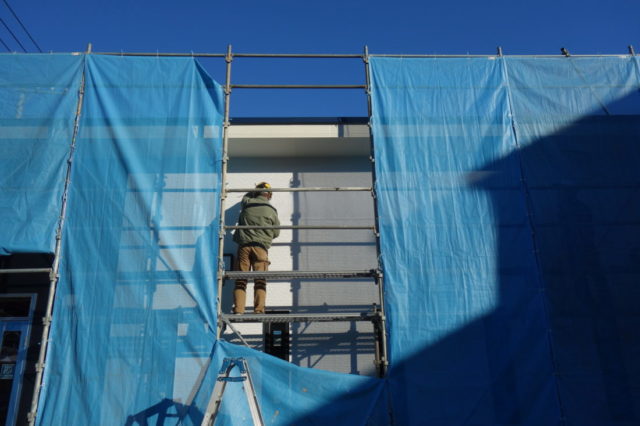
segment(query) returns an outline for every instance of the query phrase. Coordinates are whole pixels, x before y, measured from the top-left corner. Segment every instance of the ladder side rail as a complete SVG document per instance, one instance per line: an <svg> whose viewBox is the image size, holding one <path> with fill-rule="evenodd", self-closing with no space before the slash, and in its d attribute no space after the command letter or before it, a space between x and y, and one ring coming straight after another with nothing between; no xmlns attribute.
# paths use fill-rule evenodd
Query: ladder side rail
<svg viewBox="0 0 640 426"><path fill-rule="evenodd" d="M201 426L211 426L215 423L215 419L219 410L221 403L223 394L227 385L227 381L217 379L213 390L212 395L207 406L206 410Z"/></svg>
<svg viewBox="0 0 640 426"><path fill-rule="evenodd" d="M248 401L251 414L254 425L263 426L264 424L256 393L254 388L253 383L250 372L247 365L246 360L242 359L241 361L244 371L244 375L246 375L246 383L243 383L243 387Z"/></svg>

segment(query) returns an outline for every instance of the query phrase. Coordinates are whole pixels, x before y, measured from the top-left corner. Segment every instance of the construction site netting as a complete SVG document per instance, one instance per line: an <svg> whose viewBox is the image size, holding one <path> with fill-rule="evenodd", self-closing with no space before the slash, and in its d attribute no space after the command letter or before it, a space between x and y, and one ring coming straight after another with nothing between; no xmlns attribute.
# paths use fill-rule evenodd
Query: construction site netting
<svg viewBox="0 0 640 426"><path fill-rule="evenodd" d="M140 418L158 418L189 403L202 370L206 370L216 334L215 282L221 175L222 91L192 58L140 58L83 56L86 83L76 150L73 157L67 216L64 230L59 284L54 308L53 322L37 424L116 425L140 423Z"/></svg>
<svg viewBox="0 0 640 426"><path fill-rule="evenodd" d="M248 362L265 424L544 424L637 424L640 416L640 319L637 308L640 295L640 167L640 62L633 56L578 58L371 58L372 114L381 257L384 271L390 366L384 379L302 368L251 349L216 339L216 280L222 162L223 92L193 58L68 55L0 55L1 172L0 249L4 254L23 251L52 252L61 209L68 157L72 160L59 280L37 424L97 424L101 425L200 424L224 357L244 357ZM216 425L250 424L248 404L237 383L227 386ZM70 149L79 102L82 106L75 152Z"/></svg>
<svg viewBox="0 0 640 426"><path fill-rule="evenodd" d="M77 98L82 72L82 57L69 55L0 55L0 255L23 252L54 252L55 234L61 209L67 159L74 126Z"/></svg>
<svg viewBox="0 0 640 426"><path fill-rule="evenodd" d="M395 424L527 424L626 425L640 422L640 318L637 307L640 297L640 167L640 70L637 57L491 58L371 58L374 137L382 260L384 265L390 351L389 392Z"/></svg>

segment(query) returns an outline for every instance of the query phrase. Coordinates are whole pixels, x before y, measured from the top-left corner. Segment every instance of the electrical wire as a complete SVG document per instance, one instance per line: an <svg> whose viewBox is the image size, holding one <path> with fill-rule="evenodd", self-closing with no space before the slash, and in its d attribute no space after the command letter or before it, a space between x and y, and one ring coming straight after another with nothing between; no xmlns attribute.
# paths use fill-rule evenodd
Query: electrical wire
<svg viewBox="0 0 640 426"><path fill-rule="evenodd" d="M8 52L11 52L11 50L8 45L4 42L4 41L0 36L0 43L5 47Z"/></svg>
<svg viewBox="0 0 640 426"><path fill-rule="evenodd" d="M30 33L17 15L6 0L3 0L4 3L9 10L20 25L24 31L28 36L32 42L38 49L40 53L44 52L42 50L38 44L31 35Z"/></svg>
<svg viewBox="0 0 640 426"><path fill-rule="evenodd" d="M23 50L26 54L27 52L27 50L26 49L12 31L2 18L0 18L0 23L2 23L7 30L18 44Z"/></svg>

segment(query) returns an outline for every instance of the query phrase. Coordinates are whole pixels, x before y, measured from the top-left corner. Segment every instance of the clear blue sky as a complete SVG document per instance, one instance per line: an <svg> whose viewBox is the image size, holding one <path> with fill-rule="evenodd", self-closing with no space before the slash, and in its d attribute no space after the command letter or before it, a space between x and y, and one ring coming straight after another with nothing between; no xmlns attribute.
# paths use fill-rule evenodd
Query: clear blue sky
<svg viewBox="0 0 640 426"><path fill-rule="evenodd" d="M223 53L229 43L237 53L360 53L367 44L371 53L418 54L493 54L499 44L506 54L556 54L564 46L573 54L626 53L629 43L640 53L640 0L499 0L495 1L451 0L438 1L402 0L391 1L333 0L314 1L304 0L166 1L128 0L7 0L43 50L58 52L83 51L91 41L94 51L159 52L206 52ZM243 92L236 90L233 95L232 116L355 116L367 114L361 92L295 92ZM239 58L234 63L234 83L280 83L359 84L363 82L362 63L357 60L308 61L303 63L299 60L259 61ZM4 4L4 0L0 0L0 15L31 53L37 51ZM224 79L224 60L202 60L203 64L218 82ZM4 27L0 25L0 38L13 49L22 51Z"/></svg>

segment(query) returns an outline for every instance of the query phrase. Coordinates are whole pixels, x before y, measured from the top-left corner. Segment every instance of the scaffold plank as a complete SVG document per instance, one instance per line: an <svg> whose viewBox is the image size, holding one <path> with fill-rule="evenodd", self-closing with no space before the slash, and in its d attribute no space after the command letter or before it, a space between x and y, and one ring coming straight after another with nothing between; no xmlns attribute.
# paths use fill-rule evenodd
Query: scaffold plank
<svg viewBox="0 0 640 426"><path fill-rule="evenodd" d="M249 313L241 314L222 314L222 319L233 323L284 323L307 322L377 322L382 318L378 312L362 312L360 313L327 313L305 314L253 314Z"/></svg>

